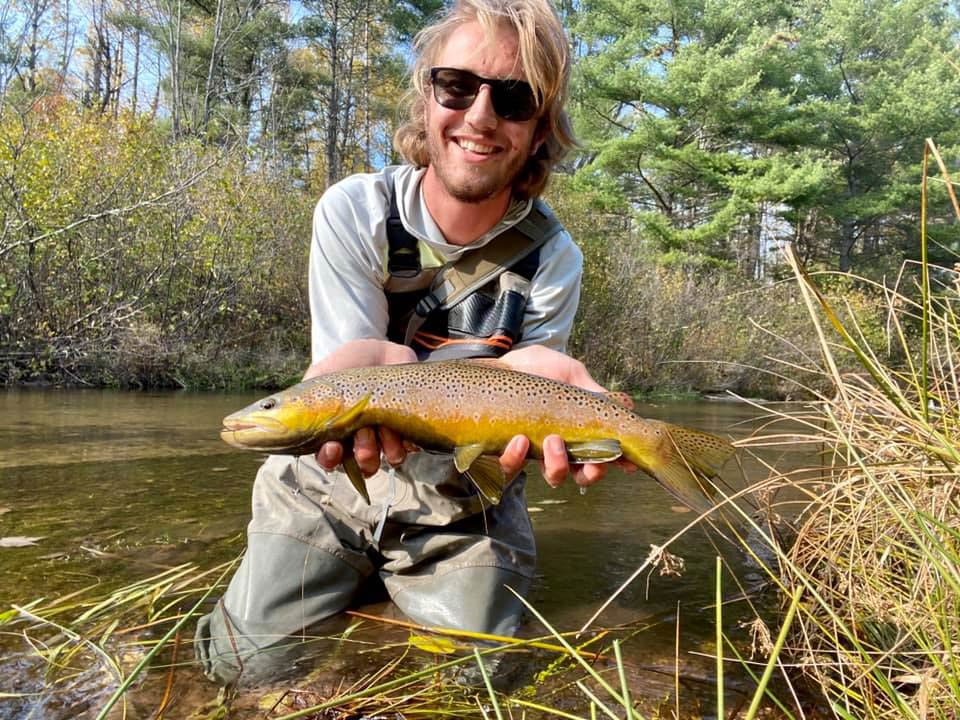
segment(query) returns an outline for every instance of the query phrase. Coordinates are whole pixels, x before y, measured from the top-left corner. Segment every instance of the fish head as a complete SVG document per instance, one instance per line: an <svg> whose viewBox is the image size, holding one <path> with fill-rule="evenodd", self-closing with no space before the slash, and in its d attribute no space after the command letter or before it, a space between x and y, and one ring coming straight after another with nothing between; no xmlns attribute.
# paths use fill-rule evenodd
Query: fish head
<svg viewBox="0 0 960 720"><path fill-rule="evenodd" d="M336 439L336 420L344 415L346 402L339 391L318 377L265 397L224 418L220 437L227 443L236 447L282 454L304 454L315 451L327 440Z"/></svg>

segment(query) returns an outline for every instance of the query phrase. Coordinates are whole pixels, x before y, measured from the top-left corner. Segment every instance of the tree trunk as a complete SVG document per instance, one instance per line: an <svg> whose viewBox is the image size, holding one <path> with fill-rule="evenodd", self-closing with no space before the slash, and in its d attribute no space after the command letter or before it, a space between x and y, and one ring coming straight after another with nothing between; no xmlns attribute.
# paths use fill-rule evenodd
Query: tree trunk
<svg viewBox="0 0 960 720"><path fill-rule="evenodd" d="M851 220L846 220L841 223L841 233L839 249L839 262L838 267L841 272L849 272L852 268L852 255L857 237L857 226L855 221Z"/></svg>
<svg viewBox="0 0 960 720"><path fill-rule="evenodd" d="M223 0L217 1L210 58L204 93L201 126L205 131L209 123L211 111L210 106L214 91L215 71L220 50L220 42L223 22L224 6Z"/></svg>
<svg viewBox="0 0 960 720"><path fill-rule="evenodd" d="M340 73L339 68L339 0L334 0L331 4L332 15L331 24L329 65L331 70L331 85L328 100L325 156L327 167L327 187L333 185L339 178L339 161L337 149L339 110L340 101L339 90Z"/></svg>

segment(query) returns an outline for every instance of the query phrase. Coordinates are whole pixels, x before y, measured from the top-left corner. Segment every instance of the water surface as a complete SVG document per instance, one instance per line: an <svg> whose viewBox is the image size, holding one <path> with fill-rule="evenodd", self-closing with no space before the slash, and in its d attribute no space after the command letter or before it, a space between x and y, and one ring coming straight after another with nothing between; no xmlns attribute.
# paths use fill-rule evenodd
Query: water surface
<svg viewBox="0 0 960 720"><path fill-rule="evenodd" d="M30 390L0 392L0 537L37 537L36 546L0 549L0 611L41 598L54 598L95 585L106 593L185 562L207 569L242 553L252 483L261 456L228 448L217 434L221 417L251 402L259 393L221 394ZM539 550L538 579L530 601L556 628L577 629L645 559L652 545L662 545L691 519L656 483L640 474L626 476L616 472L582 496L571 483L554 491L543 482L532 463L527 495ZM719 550L740 578L757 579L738 550L698 528L670 547L686 564L680 577L645 573L617 598L598 620L599 626L637 628L625 650L637 688L654 706L673 692L678 654L684 701L707 715L711 713L714 565ZM13 625L0 636L0 692L39 693L30 697L0 701L0 718L94 717L96 704L89 699L93 688L111 689L107 676L95 675L55 700L43 697L43 664ZM740 438L750 432L756 409L730 402L642 404L640 414ZM189 663L176 676L180 696L191 698L163 716L188 717L196 705L217 694ZM144 704L127 707L128 717L152 717L162 677L140 689ZM743 468L731 461L724 477L735 486L762 470L748 460ZM403 641L406 632L367 626L369 641ZM804 452L778 458L781 464L803 464ZM349 675L352 662L341 657L336 672ZM521 634L542 634L544 630L531 621ZM729 610L731 632L736 633L736 603ZM357 659L356 668L370 661Z"/></svg>

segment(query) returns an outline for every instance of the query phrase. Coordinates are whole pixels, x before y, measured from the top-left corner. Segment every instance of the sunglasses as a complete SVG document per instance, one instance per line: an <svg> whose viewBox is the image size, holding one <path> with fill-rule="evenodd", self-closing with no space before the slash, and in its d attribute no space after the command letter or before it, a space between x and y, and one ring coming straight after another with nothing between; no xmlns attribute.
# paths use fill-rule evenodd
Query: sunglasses
<svg viewBox="0 0 960 720"><path fill-rule="evenodd" d="M521 122L529 120L537 114L538 103L530 85L526 81L510 79L505 80L484 78L465 70L445 67L435 67L430 70L430 80L436 101L445 108L457 110L465 110L473 104L483 84L489 87L493 108L497 115L504 120Z"/></svg>

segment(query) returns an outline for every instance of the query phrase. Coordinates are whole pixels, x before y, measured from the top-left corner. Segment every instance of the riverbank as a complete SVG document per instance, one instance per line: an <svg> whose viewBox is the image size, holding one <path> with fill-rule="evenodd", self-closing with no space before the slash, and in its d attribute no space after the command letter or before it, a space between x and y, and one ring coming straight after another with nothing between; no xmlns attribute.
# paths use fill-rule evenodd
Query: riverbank
<svg viewBox="0 0 960 720"><path fill-rule="evenodd" d="M601 384L646 398L673 398L738 396L776 400L810 399L829 390L830 381L819 368L818 338L808 319L795 282L761 283L740 281L722 269L707 269L689 264L664 264L656 257L649 257L629 241L585 245L587 260L581 304L568 351L584 362ZM299 380L310 361L306 310L297 319L259 316L195 318L194 331L162 330L162 324L136 317L123 329L73 343L44 343L40 337L19 337L17 346L34 348L31 352L0 351L0 386L41 385L142 389L238 390L282 388ZM894 366L903 354L883 341L884 314L880 290L863 281L828 274L821 279L825 294L843 307L845 315L856 316L867 345ZM837 356L842 370L853 369L857 360L848 353ZM913 336L916 328L907 326L904 331Z"/></svg>
<svg viewBox="0 0 960 720"><path fill-rule="evenodd" d="M0 249L0 387L29 383L120 388L263 389L284 385L299 377L309 362L309 329L306 272L312 212L322 189L251 164L241 149L220 148L185 139L175 141L149 119L123 115L113 120L64 108L16 116L0 114L0 136L19 149L9 186L30 189L10 199L26 222ZM805 318L793 282L779 282L773 274L759 281L746 279L741 268L708 255L664 249L637 224L634 210L557 174L546 199L585 253L581 307L569 348L607 386L632 392L727 393L775 399L803 396L822 387L810 360L817 357L816 338ZM861 320L868 340L883 354L881 292L869 284L836 275L823 278L826 293L845 300ZM114 209L91 215L89 208L101 208L106 195Z"/></svg>

